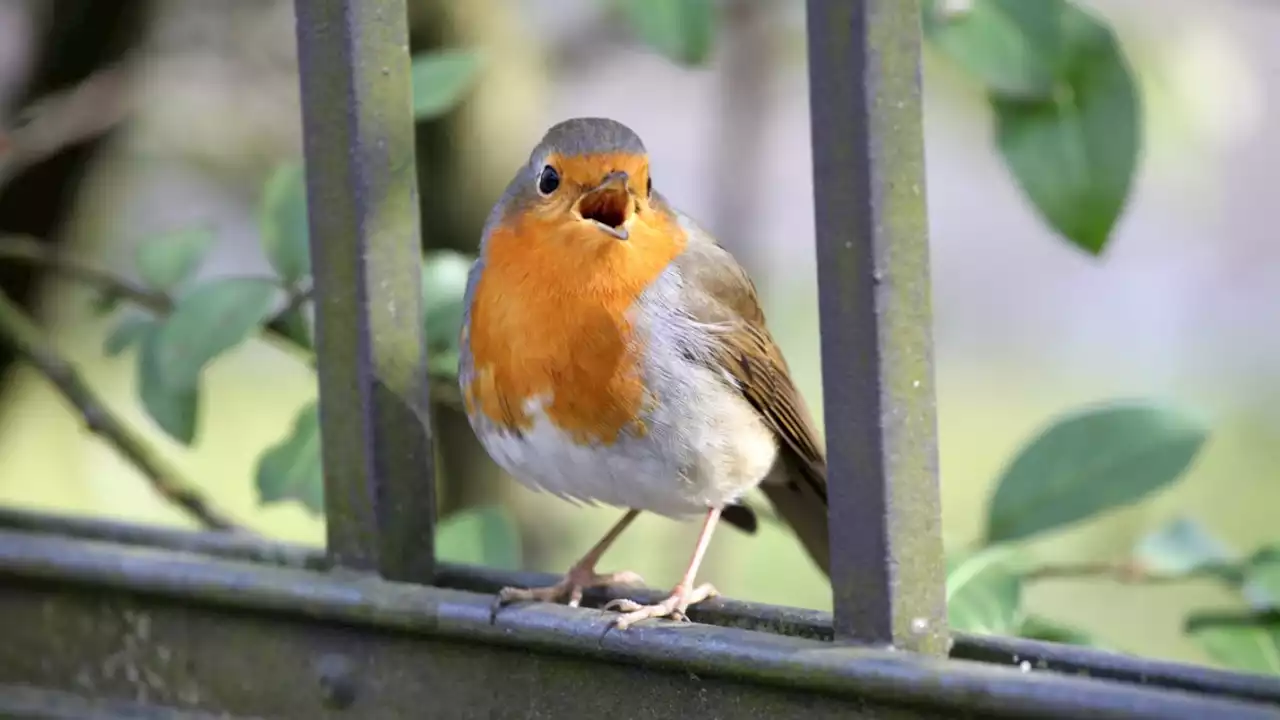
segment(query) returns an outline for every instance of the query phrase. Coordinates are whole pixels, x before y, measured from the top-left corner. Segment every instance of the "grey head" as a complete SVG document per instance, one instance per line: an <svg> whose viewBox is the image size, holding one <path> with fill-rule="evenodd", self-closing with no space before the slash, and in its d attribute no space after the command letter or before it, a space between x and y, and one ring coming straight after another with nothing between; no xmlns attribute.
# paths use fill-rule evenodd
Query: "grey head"
<svg viewBox="0 0 1280 720"><path fill-rule="evenodd" d="M639 136L629 127L615 120L599 117L580 117L563 120L550 127L531 153L527 162L519 168L503 194L493 208L485 222L481 244L483 248L492 228L501 220L507 211L517 200L534 198L537 194L537 177L553 154L564 157L617 153L643 155L648 153Z"/></svg>
<svg viewBox="0 0 1280 720"><path fill-rule="evenodd" d="M613 153L646 154L646 148L637 134L624 124L608 118L583 117L565 120L552 126L532 152L528 166L535 172L540 168L548 155L555 153L566 156Z"/></svg>

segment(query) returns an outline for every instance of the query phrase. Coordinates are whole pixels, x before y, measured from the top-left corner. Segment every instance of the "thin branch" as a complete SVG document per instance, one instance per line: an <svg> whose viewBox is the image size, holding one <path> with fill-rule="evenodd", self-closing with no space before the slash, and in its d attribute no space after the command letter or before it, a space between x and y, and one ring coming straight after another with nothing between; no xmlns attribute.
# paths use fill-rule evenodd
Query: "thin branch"
<svg viewBox="0 0 1280 720"><path fill-rule="evenodd" d="M74 86L45 96L28 105L13 120L0 124L0 187L23 170L55 154L65 148L85 141L104 133L122 121L132 108L131 82L134 74L132 62L125 60L100 70Z"/></svg>
<svg viewBox="0 0 1280 720"><path fill-rule="evenodd" d="M1127 584L1137 584L1154 585L1182 583L1205 579L1221 580L1233 573L1234 566L1219 564L1204 564L1183 572L1162 572L1149 570L1136 561L1119 562L1088 562L1047 565L1032 567L1024 571L1021 576L1027 582L1061 579L1095 579L1106 580Z"/></svg>
<svg viewBox="0 0 1280 720"><path fill-rule="evenodd" d="M1244 611L1233 610L1196 612L1186 619L1183 627L1190 632L1212 628L1251 627L1265 626L1280 630L1280 608L1262 608L1254 610Z"/></svg>
<svg viewBox="0 0 1280 720"><path fill-rule="evenodd" d="M306 289L295 290L290 293L288 301L285 307L281 310L280 315L286 315L290 313L300 311L307 303L312 301L313 297L313 291L310 287Z"/></svg>
<svg viewBox="0 0 1280 720"><path fill-rule="evenodd" d="M155 291L108 272L82 264L58 251L53 247L28 236L12 235L0 237L0 261L11 261L38 267L83 283L106 295L128 300L158 314L166 314L172 311L174 301L164 293Z"/></svg>
<svg viewBox="0 0 1280 720"><path fill-rule="evenodd" d="M89 429L110 444L140 470L160 496L177 506L208 528L218 530L241 530L239 525L216 509L150 446L143 435L135 431L114 415L81 377L72 365L56 351L35 322L7 296L0 294L0 341L12 347L18 356L38 369L80 413Z"/></svg>

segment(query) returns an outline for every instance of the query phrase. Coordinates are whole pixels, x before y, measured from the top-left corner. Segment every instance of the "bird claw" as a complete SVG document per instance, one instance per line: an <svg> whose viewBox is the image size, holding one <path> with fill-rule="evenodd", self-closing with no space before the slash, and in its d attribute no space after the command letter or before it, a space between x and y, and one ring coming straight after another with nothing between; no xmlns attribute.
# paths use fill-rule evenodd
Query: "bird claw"
<svg viewBox="0 0 1280 720"><path fill-rule="evenodd" d="M615 599L604 606L604 610L615 610L623 613L611 623L614 629L623 630L642 620L649 619L667 618L677 621L688 621L687 610L689 606L718 595L718 591L710 584L706 583L691 590L684 586L678 586L664 601L651 605L643 605L626 598Z"/></svg>
<svg viewBox="0 0 1280 720"><path fill-rule="evenodd" d="M605 574L598 574L590 570L574 567L555 585L535 588L504 587L499 592L491 609L491 622L495 619L498 611L504 606L517 602L537 602L565 604L571 607L579 607L585 589L618 585L643 585L643 578L632 570Z"/></svg>

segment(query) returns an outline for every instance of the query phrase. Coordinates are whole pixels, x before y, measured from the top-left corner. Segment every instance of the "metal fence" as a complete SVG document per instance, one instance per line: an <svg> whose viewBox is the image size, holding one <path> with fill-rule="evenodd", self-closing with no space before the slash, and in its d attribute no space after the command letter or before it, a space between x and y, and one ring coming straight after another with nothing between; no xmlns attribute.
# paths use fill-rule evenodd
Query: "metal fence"
<svg viewBox="0 0 1280 720"><path fill-rule="evenodd" d="M419 244L405 0L296 0L312 241L328 532L327 553L236 537L3 512L0 526L0 712L17 717L556 718L612 714L617 717L1027 717L1280 718L1280 685L1262 678L1018 639L948 636L937 471L921 116L919 5L912 0L807 0L824 391L829 452L833 614L716 599L692 608L693 625L644 624L609 634L604 612L538 604L514 608L490 621L491 594L501 585L537 583L547 578L437 563L433 560L434 478L418 276Z"/></svg>

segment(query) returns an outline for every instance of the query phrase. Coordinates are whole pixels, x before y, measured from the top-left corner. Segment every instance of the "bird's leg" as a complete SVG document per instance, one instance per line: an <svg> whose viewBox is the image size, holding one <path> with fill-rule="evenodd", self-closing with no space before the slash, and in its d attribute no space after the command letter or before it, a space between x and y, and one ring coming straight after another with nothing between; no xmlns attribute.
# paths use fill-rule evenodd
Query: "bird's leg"
<svg viewBox="0 0 1280 720"><path fill-rule="evenodd" d="M604 537L573 565L560 581L552 586L537 588L503 588L498 595L497 607L518 601L565 602L570 606L577 607L580 603L585 589L618 584L640 584L644 581L638 574L629 571L606 574L595 573L595 566L610 547L639 514L638 510L631 509L609 531Z"/></svg>
<svg viewBox="0 0 1280 720"><path fill-rule="evenodd" d="M605 609L615 609L625 613L614 620L613 627L622 630L643 619L668 617L679 620L687 619L685 615L688 607L718 594L717 590L708 582L694 587L696 576L721 513L721 508L712 508L708 512L697 540L693 555L681 580L666 599L656 604L645 606L628 599L619 599L606 604Z"/></svg>

